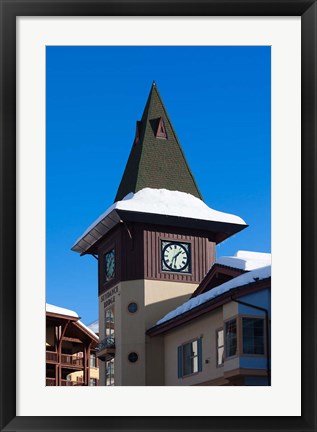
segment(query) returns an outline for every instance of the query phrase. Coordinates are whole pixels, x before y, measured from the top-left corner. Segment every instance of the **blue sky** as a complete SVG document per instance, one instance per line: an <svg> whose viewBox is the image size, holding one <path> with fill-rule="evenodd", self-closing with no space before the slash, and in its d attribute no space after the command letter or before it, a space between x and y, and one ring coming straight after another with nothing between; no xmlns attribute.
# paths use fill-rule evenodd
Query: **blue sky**
<svg viewBox="0 0 317 432"><path fill-rule="evenodd" d="M70 250L73 244L93 221L112 204L133 142L136 121L140 120L153 80L155 80L176 132L206 204L217 210L239 215L250 227L217 246L217 256L232 255L239 249L266 252L271 252L271 119L271 53L269 47L47 47L46 118L46 302L77 311L87 325L98 318L97 261L91 256L81 256Z"/></svg>

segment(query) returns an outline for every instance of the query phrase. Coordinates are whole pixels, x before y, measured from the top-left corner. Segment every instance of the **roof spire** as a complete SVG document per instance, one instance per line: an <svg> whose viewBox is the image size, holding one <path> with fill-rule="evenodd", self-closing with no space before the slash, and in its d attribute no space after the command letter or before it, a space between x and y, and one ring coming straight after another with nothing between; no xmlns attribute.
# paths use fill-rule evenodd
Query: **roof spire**
<svg viewBox="0 0 317 432"><path fill-rule="evenodd" d="M125 169L124 173L115 198L115 202L121 200L130 192L134 193L144 188L163 189L186 192L202 200L201 195L186 159L158 90L156 83L153 81L152 85L141 120L137 123L135 139Z"/></svg>

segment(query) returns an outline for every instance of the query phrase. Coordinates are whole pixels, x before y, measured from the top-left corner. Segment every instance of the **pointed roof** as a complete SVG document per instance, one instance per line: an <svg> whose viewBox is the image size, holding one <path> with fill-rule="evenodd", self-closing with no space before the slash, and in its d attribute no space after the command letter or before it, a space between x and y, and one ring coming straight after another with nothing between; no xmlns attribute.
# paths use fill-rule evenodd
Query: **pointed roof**
<svg viewBox="0 0 317 432"><path fill-rule="evenodd" d="M141 120L137 122L136 136L126 165L124 173L115 198L115 202L122 200L127 194L131 192L135 193L142 189L147 188L174 190L188 193L200 199L203 199L188 164L169 117L158 90L155 82L153 82L147 102Z"/></svg>

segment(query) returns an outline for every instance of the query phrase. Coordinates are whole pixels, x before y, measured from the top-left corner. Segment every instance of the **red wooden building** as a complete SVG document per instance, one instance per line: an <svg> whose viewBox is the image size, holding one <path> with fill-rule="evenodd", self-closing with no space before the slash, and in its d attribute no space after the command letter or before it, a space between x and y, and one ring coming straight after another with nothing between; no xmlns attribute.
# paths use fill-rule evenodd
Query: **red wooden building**
<svg viewBox="0 0 317 432"><path fill-rule="evenodd" d="M99 341L98 336L82 323L77 313L70 310L47 304L46 307L46 386L69 386L78 385L83 386L94 385L98 385L98 361L96 357L96 347Z"/></svg>

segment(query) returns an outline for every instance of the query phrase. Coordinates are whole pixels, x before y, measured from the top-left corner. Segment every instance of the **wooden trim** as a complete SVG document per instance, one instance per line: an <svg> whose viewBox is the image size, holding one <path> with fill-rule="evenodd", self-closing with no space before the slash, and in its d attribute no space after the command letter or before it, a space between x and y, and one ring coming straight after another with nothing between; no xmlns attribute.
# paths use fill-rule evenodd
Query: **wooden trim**
<svg viewBox="0 0 317 432"><path fill-rule="evenodd" d="M205 277L200 284L193 293L190 298L191 298L195 297L200 294L207 291L206 289L213 279L219 274L224 274L228 276L232 276L232 278L236 277L242 274L248 272L245 270L239 269L232 267L231 267L216 263L214 263L210 270L208 272ZM219 285L214 285L217 286Z"/></svg>
<svg viewBox="0 0 317 432"><path fill-rule="evenodd" d="M98 343L99 341L99 339L97 335L95 336L91 333L78 322L74 322L73 324L81 331L85 334L91 339ZM82 340L81 343L84 343ZM66 340L66 339L67 338L63 339Z"/></svg>
<svg viewBox="0 0 317 432"><path fill-rule="evenodd" d="M66 337L65 336L63 340L69 342L81 344L83 343L83 341L77 338Z"/></svg>
<svg viewBox="0 0 317 432"><path fill-rule="evenodd" d="M224 377L228 379L233 377L242 376L267 376L267 371L264 369L250 369L238 368L233 370L224 372Z"/></svg>
<svg viewBox="0 0 317 432"><path fill-rule="evenodd" d="M62 374L62 370L61 363L62 365L61 358L62 342L67 328L70 322L70 320L69 320L63 325L61 325L62 331L58 341L58 351L57 349L58 354L59 372L57 377L56 378L56 385L59 386L61 385Z"/></svg>
<svg viewBox="0 0 317 432"><path fill-rule="evenodd" d="M74 317L66 315L58 314L59 313L46 312L46 318L55 318L59 320L76 321L77 321L81 318L79 317Z"/></svg>

